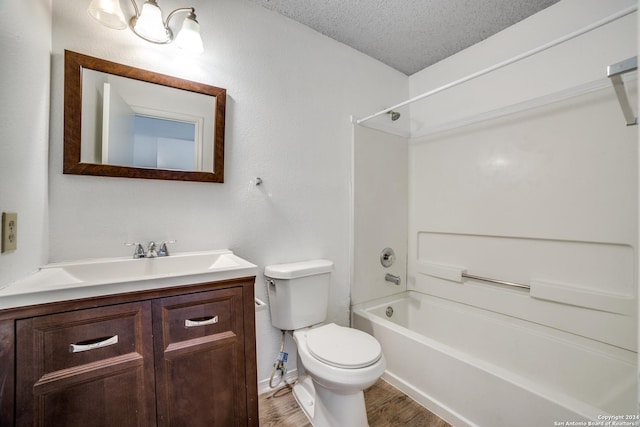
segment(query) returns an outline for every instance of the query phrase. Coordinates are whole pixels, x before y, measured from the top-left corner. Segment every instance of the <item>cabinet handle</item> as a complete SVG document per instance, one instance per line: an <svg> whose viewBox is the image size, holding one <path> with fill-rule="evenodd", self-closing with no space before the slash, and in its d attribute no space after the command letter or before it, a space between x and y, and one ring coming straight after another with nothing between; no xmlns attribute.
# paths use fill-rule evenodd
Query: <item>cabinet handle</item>
<svg viewBox="0 0 640 427"><path fill-rule="evenodd" d="M111 345L118 344L118 335L113 336L108 338L99 338L100 341L95 342L91 342L84 344L70 344L69 348L69 352L74 353L82 352L104 347Z"/></svg>
<svg viewBox="0 0 640 427"><path fill-rule="evenodd" d="M218 316L216 315L217 316L212 316L207 318L197 319L186 319L185 322L185 326L186 328L202 326L215 324L218 323Z"/></svg>

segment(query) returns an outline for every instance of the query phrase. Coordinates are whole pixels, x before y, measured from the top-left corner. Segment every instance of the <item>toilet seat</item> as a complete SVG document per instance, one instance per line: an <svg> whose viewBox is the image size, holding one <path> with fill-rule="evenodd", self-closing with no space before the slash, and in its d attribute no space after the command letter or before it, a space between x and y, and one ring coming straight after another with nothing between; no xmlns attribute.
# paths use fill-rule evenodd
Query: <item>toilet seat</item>
<svg viewBox="0 0 640 427"><path fill-rule="evenodd" d="M380 343L375 338L364 332L358 330L340 326L332 323L320 327L309 330L306 335L307 341L307 347L311 355L324 363L338 368L355 369L372 365L379 360L382 354Z"/></svg>

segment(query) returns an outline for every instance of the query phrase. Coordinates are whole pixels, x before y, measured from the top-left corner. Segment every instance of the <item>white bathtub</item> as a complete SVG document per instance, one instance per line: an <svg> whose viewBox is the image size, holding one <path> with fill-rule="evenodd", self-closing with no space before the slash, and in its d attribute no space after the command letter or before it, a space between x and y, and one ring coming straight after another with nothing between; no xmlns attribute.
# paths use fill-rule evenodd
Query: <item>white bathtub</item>
<svg viewBox="0 0 640 427"><path fill-rule="evenodd" d="M566 422L601 422L605 425L608 416L636 415L636 353L554 329L447 300L410 291L398 295L354 306L352 316L353 327L370 333L380 341L387 361L387 369L384 378L426 407L455 426L501 427L506 426L532 427L572 425ZM390 306L394 313L390 318L384 313Z"/></svg>

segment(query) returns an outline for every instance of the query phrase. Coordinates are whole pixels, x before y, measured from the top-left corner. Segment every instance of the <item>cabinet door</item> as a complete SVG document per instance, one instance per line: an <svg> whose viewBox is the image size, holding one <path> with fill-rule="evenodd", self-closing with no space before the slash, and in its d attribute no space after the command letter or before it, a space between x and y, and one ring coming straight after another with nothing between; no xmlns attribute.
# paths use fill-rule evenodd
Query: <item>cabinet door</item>
<svg viewBox="0 0 640 427"><path fill-rule="evenodd" d="M16 365L17 377L16 400L16 425L21 426L77 426L108 427L149 426L155 424L155 408L151 311L151 302L138 302L81 310L26 319L16 321Z"/></svg>
<svg viewBox="0 0 640 427"><path fill-rule="evenodd" d="M159 299L153 301L153 322L155 341L158 426L223 427L247 425L247 405L246 401L242 299L242 287L232 288Z"/></svg>

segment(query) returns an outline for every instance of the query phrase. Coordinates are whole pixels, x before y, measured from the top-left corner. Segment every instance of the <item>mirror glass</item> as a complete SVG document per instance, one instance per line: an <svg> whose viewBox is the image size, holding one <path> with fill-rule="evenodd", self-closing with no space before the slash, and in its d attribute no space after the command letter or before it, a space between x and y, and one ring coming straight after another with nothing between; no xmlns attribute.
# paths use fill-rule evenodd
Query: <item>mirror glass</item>
<svg viewBox="0 0 640 427"><path fill-rule="evenodd" d="M226 93L224 89L167 76L71 52L65 51L65 112L64 173L144 178L223 182L224 138L224 124Z"/></svg>

